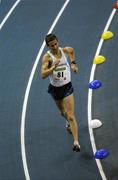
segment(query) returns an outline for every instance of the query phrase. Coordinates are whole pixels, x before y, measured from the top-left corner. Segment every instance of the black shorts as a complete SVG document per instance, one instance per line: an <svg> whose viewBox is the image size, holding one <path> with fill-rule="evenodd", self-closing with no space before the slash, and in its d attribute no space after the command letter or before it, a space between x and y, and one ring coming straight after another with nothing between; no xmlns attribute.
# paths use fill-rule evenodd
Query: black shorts
<svg viewBox="0 0 118 180"><path fill-rule="evenodd" d="M72 94L73 92L73 87L71 82L68 83L60 87L56 87L50 84L49 85L48 89L48 93L50 93L52 97L56 100L60 100Z"/></svg>

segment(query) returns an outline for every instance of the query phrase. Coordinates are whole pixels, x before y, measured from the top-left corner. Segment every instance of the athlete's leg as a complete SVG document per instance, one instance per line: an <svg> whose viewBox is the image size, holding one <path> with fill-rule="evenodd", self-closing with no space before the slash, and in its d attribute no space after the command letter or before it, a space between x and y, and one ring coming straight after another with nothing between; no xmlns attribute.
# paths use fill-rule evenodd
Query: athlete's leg
<svg viewBox="0 0 118 180"><path fill-rule="evenodd" d="M63 100L55 100L55 102L62 116L66 118L66 112L63 104Z"/></svg>
<svg viewBox="0 0 118 180"><path fill-rule="evenodd" d="M65 109L67 118L70 124L71 129L74 141L74 145L78 144L78 129L77 122L75 117L74 108L74 98L73 94L72 94L68 96L63 99L63 106Z"/></svg>
<svg viewBox="0 0 118 180"><path fill-rule="evenodd" d="M69 122L68 121L68 120L65 107L64 108L63 100L55 100L55 102L61 114L66 120L66 128L69 133L72 134L72 133Z"/></svg>

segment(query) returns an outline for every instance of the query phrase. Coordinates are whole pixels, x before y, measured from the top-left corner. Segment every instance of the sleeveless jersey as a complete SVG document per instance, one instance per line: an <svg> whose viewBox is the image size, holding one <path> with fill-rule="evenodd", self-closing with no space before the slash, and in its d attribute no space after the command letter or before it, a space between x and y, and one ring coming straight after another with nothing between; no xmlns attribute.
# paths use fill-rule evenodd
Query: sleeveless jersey
<svg viewBox="0 0 118 180"><path fill-rule="evenodd" d="M59 48L59 49L61 52L61 57L60 62L57 67L53 70L53 73L49 76L50 80L50 84L52 84L54 86L59 87L64 85L70 82L71 80L71 75L70 66L68 62L67 58L62 49L63 48ZM47 52L50 56L53 62L53 64L56 58L50 51L47 51Z"/></svg>

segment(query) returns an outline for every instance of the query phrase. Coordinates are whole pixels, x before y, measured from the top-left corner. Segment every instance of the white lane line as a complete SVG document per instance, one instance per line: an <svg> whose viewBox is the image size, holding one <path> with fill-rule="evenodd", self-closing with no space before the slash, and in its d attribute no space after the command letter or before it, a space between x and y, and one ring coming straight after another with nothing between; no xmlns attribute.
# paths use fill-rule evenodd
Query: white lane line
<svg viewBox="0 0 118 180"><path fill-rule="evenodd" d="M7 14L3 20L0 25L0 31L4 25L14 10L21 0L17 0Z"/></svg>
<svg viewBox="0 0 118 180"><path fill-rule="evenodd" d="M89 126L90 122L92 119L92 96L93 90L89 89L88 92L88 125L90 137L91 144L92 146L93 151L94 155L97 150L94 136L93 131ZM107 180L105 173L104 173L102 165L100 160L96 159L95 158L97 165L98 169L103 180ZM103 32L107 31L111 23L116 11L116 9L113 9L113 10L108 20L104 30ZM96 70L96 66L94 63L92 66L90 77L90 79L89 83L94 80L95 70ZM98 56L99 55L104 41L101 38L97 49L97 50L95 54L95 56Z"/></svg>
<svg viewBox="0 0 118 180"><path fill-rule="evenodd" d="M44 41L39 51L33 66L28 82L25 93L23 104L21 119L21 133L20 131L21 135L21 149L22 159L24 171L25 176L26 180L30 180L30 177L28 167L26 155L25 140L25 128L26 114L28 99L31 86L35 72L40 59L40 58L45 46L45 41ZM47 34L51 33L56 25L59 19L64 11L70 0L66 0L58 14L49 30Z"/></svg>

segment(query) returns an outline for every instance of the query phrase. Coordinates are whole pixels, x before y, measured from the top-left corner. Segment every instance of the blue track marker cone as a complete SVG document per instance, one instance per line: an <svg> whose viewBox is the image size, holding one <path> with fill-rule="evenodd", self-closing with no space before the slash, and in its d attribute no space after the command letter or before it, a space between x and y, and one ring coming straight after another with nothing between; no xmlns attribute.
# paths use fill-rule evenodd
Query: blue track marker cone
<svg viewBox="0 0 118 180"><path fill-rule="evenodd" d="M97 150L94 156L96 160L97 159L102 159L106 158L109 154L108 150L104 149L99 149L101 150Z"/></svg>
<svg viewBox="0 0 118 180"><path fill-rule="evenodd" d="M89 88L92 89L96 89L100 87L101 87L102 83L98 80L93 80L93 81L89 83Z"/></svg>

